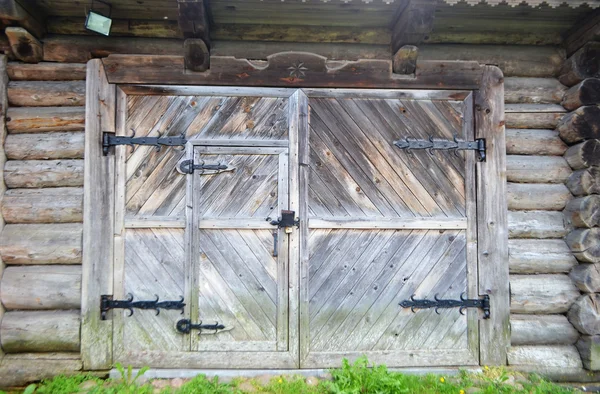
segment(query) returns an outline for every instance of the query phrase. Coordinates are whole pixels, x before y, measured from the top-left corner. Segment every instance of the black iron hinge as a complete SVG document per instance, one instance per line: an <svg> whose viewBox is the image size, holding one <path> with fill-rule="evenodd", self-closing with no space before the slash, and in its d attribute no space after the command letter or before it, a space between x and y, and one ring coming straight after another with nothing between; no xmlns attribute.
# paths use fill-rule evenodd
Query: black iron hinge
<svg viewBox="0 0 600 394"><path fill-rule="evenodd" d="M132 136L117 136L113 133L107 132L103 132L102 148L103 146L103 155L108 155L110 146L122 145L126 145L135 150L135 145L141 145L154 146L158 151L164 146L185 146L187 140L184 135L178 136L169 136L163 137L160 133L158 137L135 137L135 131L132 129Z"/></svg>
<svg viewBox="0 0 600 394"><path fill-rule="evenodd" d="M395 141L394 140L394 145L401 149L405 149L409 154L412 149L427 149L431 155L436 150L451 150L456 153L460 150L474 150L477 154L477 160L481 162L486 161L486 141L482 138L471 141L460 140L455 136L453 140L447 140L430 137L427 139L417 139L407 138Z"/></svg>
<svg viewBox="0 0 600 394"><path fill-rule="evenodd" d="M155 310L157 315L159 314L161 309L178 310L183 314L185 305L183 296L179 301L159 301L159 298L156 294L156 300L133 301L134 298L132 294L127 294L127 300L113 300L113 295L101 295L101 303L100 308L102 320L105 320L107 312L112 309L126 309L130 312L128 316L133 316L133 308L149 310Z"/></svg>
<svg viewBox="0 0 600 394"><path fill-rule="evenodd" d="M459 312L463 315L466 308L478 308L483 310L483 319L488 319L490 316L490 299L488 295L484 295L481 299L466 299L464 293L460 295L460 300L448 299L439 299L437 294L435 295L433 300L427 299L415 299L415 295L411 296L409 300L405 300L399 303L400 306L404 308L410 308L413 313L417 309L423 309L434 308L435 312L439 314L438 309L459 308Z"/></svg>

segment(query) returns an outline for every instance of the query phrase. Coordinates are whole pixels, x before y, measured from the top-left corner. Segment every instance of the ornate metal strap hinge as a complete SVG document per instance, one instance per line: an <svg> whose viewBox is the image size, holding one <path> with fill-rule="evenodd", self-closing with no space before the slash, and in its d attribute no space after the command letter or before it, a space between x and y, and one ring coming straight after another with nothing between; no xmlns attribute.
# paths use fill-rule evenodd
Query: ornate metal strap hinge
<svg viewBox="0 0 600 394"><path fill-rule="evenodd" d="M182 174L193 174L196 170L200 171L200 175L204 175L217 174L223 172L232 171L236 169L228 164L220 163L212 164L208 164L203 161L199 164L195 164L193 160L183 160L177 165L177 170Z"/></svg>
<svg viewBox="0 0 600 394"><path fill-rule="evenodd" d="M412 149L427 149L431 155L436 150L451 150L456 153L460 150L475 150L477 153L477 160L483 163L486 159L486 143L485 139L477 139L473 141L468 141L460 140L455 136L453 140L447 140L430 137L427 139L417 139L407 138L395 141L394 140L394 145L401 149L405 149L409 154Z"/></svg>
<svg viewBox="0 0 600 394"><path fill-rule="evenodd" d="M226 326L217 322L210 324L203 324L201 320L199 324L193 324L190 319L181 319L176 323L176 327L177 331L181 333L186 334L190 333L192 329L199 330L199 335L204 334L215 334L220 331L226 330Z"/></svg>
<svg viewBox="0 0 600 394"><path fill-rule="evenodd" d="M481 299L466 299L464 293L460 295L460 300L446 299L439 299L437 293L434 297L434 300L424 299L416 299L412 295L409 300L402 301L399 305L404 308L411 308L412 313L417 309L422 309L435 308L435 312L439 314L439 309L455 308L459 308L459 312L463 315L466 308L478 308L483 310L483 319L488 319L490 316L490 299L488 295L484 295Z"/></svg>
<svg viewBox="0 0 600 394"><path fill-rule="evenodd" d="M105 320L107 312L112 309L127 309L129 312L128 316L133 316L133 308L149 310L155 310L157 315L159 314L161 309L178 310L183 314L185 305L183 296L179 301L159 301L159 298L156 294L156 300L133 301L134 298L132 294L127 294L127 300L113 300L113 295L101 295L101 305L100 307L102 320Z"/></svg>
<svg viewBox="0 0 600 394"><path fill-rule="evenodd" d="M134 150L136 145L141 145L154 146L158 151L164 146L185 146L187 141L184 135L178 136L169 136L163 137L160 133L158 137L135 137L135 131L132 130L132 136L115 136L114 133L106 132L103 133L103 139L102 143L103 149L103 155L108 155L110 146L122 145L126 145L130 147Z"/></svg>

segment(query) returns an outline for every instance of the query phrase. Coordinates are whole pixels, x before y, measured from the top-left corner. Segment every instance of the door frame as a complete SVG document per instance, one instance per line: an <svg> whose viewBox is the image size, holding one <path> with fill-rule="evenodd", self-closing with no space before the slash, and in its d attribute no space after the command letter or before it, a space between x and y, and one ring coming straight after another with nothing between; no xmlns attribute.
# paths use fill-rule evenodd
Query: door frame
<svg viewBox="0 0 600 394"><path fill-rule="evenodd" d="M508 238L506 192L506 159L504 117L504 89L502 72L496 66L481 66L474 62L421 62L414 76L399 76L391 72L391 60L365 60L329 63L321 55L287 52L269 56L267 66L256 67L254 63L232 58L211 59L212 68L223 67L223 72L187 73L174 67L164 66L175 57L112 55L105 59L92 59L87 64L86 93L83 251L82 264L81 353L84 370L100 370L112 367L113 321L100 319L100 294L113 294L114 223L115 218L114 155L102 156L102 132L116 132L116 122L126 116L124 109L117 110L116 97L127 94L164 95L190 95L201 90L205 92L227 90L240 95L255 93L257 89L243 86L285 86L262 90L271 94L287 94L291 95L290 112L295 111L288 127L297 131L290 138L290 163L304 162L298 149L299 139L308 134L299 131L308 116L308 101L300 98L318 89L324 94L331 87L341 88L410 89L443 91L453 89L473 91L475 138L486 138L487 162L477 163L477 181L478 281L480 295L490 295L491 318L479 321L480 365L506 365L506 353L510 344L509 305ZM301 60L315 70L306 71L313 79L291 74L289 64ZM300 249L299 231L290 236L290 261L299 261ZM237 85L231 88L189 86L145 85L158 82L163 83L202 85ZM290 340L289 353L298 355L298 342ZM289 208L301 213L298 199ZM193 367L189 359L179 360L182 365ZM208 354L199 358L195 364L201 366L202 357L215 357ZM300 193L290 187L290 197ZM291 337L298 328L290 327ZM299 175L298 167L289 169ZM141 67L127 66L129 61ZM403 92L398 90L394 94L402 96ZM152 61L140 62L150 57ZM165 368L174 364L165 363Z"/></svg>

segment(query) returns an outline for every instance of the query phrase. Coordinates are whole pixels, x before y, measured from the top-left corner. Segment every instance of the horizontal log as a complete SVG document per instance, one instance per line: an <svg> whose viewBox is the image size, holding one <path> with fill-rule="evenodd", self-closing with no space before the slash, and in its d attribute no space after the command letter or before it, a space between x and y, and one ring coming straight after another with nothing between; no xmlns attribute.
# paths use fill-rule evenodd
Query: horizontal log
<svg viewBox="0 0 600 394"><path fill-rule="evenodd" d="M564 315L510 315L511 335L511 346L532 345L572 345L576 343L579 337L579 333L572 325Z"/></svg>
<svg viewBox="0 0 600 394"><path fill-rule="evenodd" d="M85 106L85 81L15 81L9 82L7 93L9 103L11 106L24 107L31 107L78 106Z"/></svg>
<svg viewBox="0 0 600 394"><path fill-rule="evenodd" d="M575 227L582 228L591 228L600 226L600 195L592 195L573 199L566 204L565 213L568 221Z"/></svg>
<svg viewBox="0 0 600 394"><path fill-rule="evenodd" d="M566 235L568 231L565 225L564 217L561 212L535 211L508 211L508 220L509 238L560 238Z"/></svg>
<svg viewBox="0 0 600 394"><path fill-rule="evenodd" d="M564 154L568 147L561 139L557 131L544 129L506 129L506 149L508 155L555 155L559 156Z"/></svg>
<svg viewBox="0 0 600 394"><path fill-rule="evenodd" d="M83 228L82 224L70 223L66 224L7 224L0 234L0 256L3 262L10 265L19 264L81 264L82 250L82 234Z"/></svg>
<svg viewBox="0 0 600 394"><path fill-rule="evenodd" d="M566 183L567 186L573 195L578 196L583 196L593 194L600 194L600 167L591 167L586 169L575 171L569 178Z"/></svg>
<svg viewBox="0 0 600 394"><path fill-rule="evenodd" d="M556 367L545 367L533 365L516 365L511 367L512 370L526 374L535 374L544 378L549 381L564 383L571 383L575 382L582 383L597 383L600 379L600 373L591 371L583 368L583 367L572 368Z"/></svg>
<svg viewBox="0 0 600 394"><path fill-rule="evenodd" d="M505 113L535 113L537 114L542 113L564 113L568 112L559 104L542 104L522 103L517 104L505 104Z"/></svg>
<svg viewBox="0 0 600 394"><path fill-rule="evenodd" d="M82 222L83 218L83 188L45 188L41 189L9 189L5 194L2 203L2 215L6 223L65 223Z"/></svg>
<svg viewBox="0 0 600 394"><path fill-rule="evenodd" d="M573 86L588 78L600 78L600 65L598 62L598 58L600 58L600 42L588 42L565 61L559 73L560 74L559 79L561 83L567 86Z"/></svg>
<svg viewBox="0 0 600 394"><path fill-rule="evenodd" d="M11 81L55 81L78 80L85 80L86 76L86 65L75 63L50 63L44 62L36 64L28 64L17 62L10 62L7 66L7 73Z"/></svg>
<svg viewBox="0 0 600 394"><path fill-rule="evenodd" d="M564 183L573 172L564 157L546 156L507 155L506 160L507 181L511 182L524 183Z"/></svg>
<svg viewBox="0 0 600 394"><path fill-rule="evenodd" d="M65 160L10 160L6 162L4 169L5 183L8 188L33 188L56 187L64 187L83 186L84 169L83 168L83 160L63 159Z"/></svg>
<svg viewBox="0 0 600 394"><path fill-rule="evenodd" d="M583 262L598 263L600 262L600 228L593 228L591 229L577 229L570 232L565 239L572 251L574 255L578 260Z"/></svg>
<svg viewBox="0 0 600 394"><path fill-rule="evenodd" d="M600 165L600 139L591 139L570 147L566 152L564 156L571 168L577 170Z"/></svg>
<svg viewBox="0 0 600 394"><path fill-rule="evenodd" d="M561 184L538 184L510 183L507 184L507 196L508 208L512 210L562 210L571 198L571 194L565 185Z"/></svg>
<svg viewBox="0 0 600 394"><path fill-rule="evenodd" d="M21 27L7 27L4 32L9 41L12 54L21 61L28 63L38 63L42 60L43 54L43 50L42 43L27 30Z"/></svg>
<svg viewBox="0 0 600 394"><path fill-rule="evenodd" d="M511 239L509 242L509 262L510 272L515 274L558 273L568 273L573 267L577 265L577 261L564 240L550 239L538 239L534 240L526 239Z"/></svg>
<svg viewBox="0 0 600 394"><path fill-rule="evenodd" d="M589 78L568 89L561 101L561 105L570 111L572 111L582 106L600 104L600 79L596 78Z"/></svg>
<svg viewBox="0 0 600 394"><path fill-rule="evenodd" d="M505 113L505 123L507 128L524 129L554 129L557 125L559 121L565 114L557 112L512 112L508 113Z"/></svg>
<svg viewBox="0 0 600 394"><path fill-rule="evenodd" d="M569 276L561 274L542 274L540 275L510 275L510 282L511 301L510 310L512 314L559 314L567 312L580 295L579 291Z"/></svg>
<svg viewBox="0 0 600 394"><path fill-rule="evenodd" d="M78 352L80 348L80 313L77 309L73 311L17 311L7 312L3 317L0 327L0 334L2 349L7 353L42 352Z"/></svg>
<svg viewBox="0 0 600 394"><path fill-rule="evenodd" d="M590 264L582 263L573 268L570 274L571 279L573 280L575 284L582 292L587 293L596 293L600 292L600 263L594 264Z"/></svg>
<svg viewBox="0 0 600 394"><path fill-rule="evenodd" d="M83 131L85 126L85 107L18 107L7 109L6 125L9 133L34 133L48 131Z"/></svg>
<svg viewBox="0 0 600 394"><path fill-rule="evenodd" d="M571 346L513 346L508 349L507 359L510 366L531 366L539 369L550 368L559 368L567 370L582 368L582 362L576 347L573 345Z"/></svg>
<svg viewBox="0 0 600 394"><path fill-rule="evenodd" d="M563 85L555 78L533 78L509 77L504 79L504 91L505 103L509 104L518 103L552 104L556 104L560 103L567 89L564 85Z"/></svg>
<svg viewBox="0 0 600 394"><path fill-rule="evenodd" d="M438 45L419 45L419 58L426 60L472 60L484 64L497 65L503 72L505 77L545 77L558 75L566 56L564 50L557 47L547 46L507 45L471 45L442 44Z"/></svg>
<svg viewBox="0 0 600 394"><path fill-rule="evenodd" d="M576 346L581 356L584 367L589 370L598 371L600 370L600 335L591 336L583 335L576 344Z"/></svg>
<svg viewBox="0 0 600 394"><path fill-rule="evenodd" d="M81 267L69 265L41 265L39 266L21 266L7 267L4 271L2 278L0 290L0 298L5 308L9 310L43 310L66 309L79 309L81 305Z"/></svg>
<svg viewBox="0 0 600 394"><path fill-rule="evenodd" d="M567 316L569 320L580 333L587 335L600 335L600 294L585 294L577 299L568 312Z"/></svg>
<svg viewBox="0 0 600 394"><path fill-rule="evenodd" d="M560 136L567 144L571 145L582 141L586 139L600 139L600 106L593 105L591 106L583 106L572 112L567 114L558 122L557 127Z"/></svg>
<svg viewBox="0 0 600 394"><path fill-rule="evenodd" d="M177 20L148 20L126 19L113 19L111 25L110 36L146 37L165 38L183 38ZM51 16L46 19L46 27L49 34L74 35L92 35L96 34L85 28L85 17L79 17L71 16L67 17L61 16Z"/></svg>
<svg viewBox="0 0 600 394"><path fill-rule="evenodd" d="M36 160L59 159L82 159L84 152L84 132L48 132L44 133L10 134L6 136L5 145L5 152L9 160Z"/></svg>
<svg viewBox="0 0 600 394"><path fill-rule="evenodd" d="M79 374L82 368L82 364L79 353L71 352L73 353L32 353L10 354L4 356L2 364L0 366L0 375L3 379L0 383L3 387L21 387L35 381L39 381L45 379L50 379L58 375L72 375Z"/></svg>

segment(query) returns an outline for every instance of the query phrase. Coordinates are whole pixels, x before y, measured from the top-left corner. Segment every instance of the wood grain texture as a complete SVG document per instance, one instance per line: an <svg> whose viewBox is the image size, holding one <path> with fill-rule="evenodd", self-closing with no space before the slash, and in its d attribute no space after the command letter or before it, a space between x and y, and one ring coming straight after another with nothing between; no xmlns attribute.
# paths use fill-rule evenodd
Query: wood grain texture
<svg viewBox="0 0 600 394"><path fill-rule="evenodd" d="M86 67L84 64L70 63L57 63L45 62L34 64L28 64L17 62L9 62L7 66L7 72L11 81L58 81L85 80L86 72Z"/></svg>
<svg viewBox="0 0 600 394"><path fill-rule="evenodd" d="M506 114L506 127L518 129L554 129L562 118L564 117L564 113L560 112L511 112Z"/></svg>
<svg viewBox="0 0 600 394"><path fill-rule="evenodd" d="M573 369L582 367L581 359L575 345L571 346L515 346L510 348L508 352L508 364L511 366L531 366L541 370L545 368L560 368L564 370Z"/></svg>
<svg viewBox="0 0 600 394"><path fill-rule="evenodd" d="M67 223L63 224L11 224L6 226L0 235L0 256L5 263L10 265L21 264L27 265L38 264L81 264L82 244L82 225L75 223Z"/></svg>
<svg viewBox="0 0 600 394"><path fill-rule="evenodd" d="M507 193L508 209L513 210L550 210L559 211L563 209L572 196L567 187L562 184L537 184L513 183L509 182L507 185Z"/></svg>
<svg viewBox="0 0 600 394"><path fill-rule="evenodd" d="M572 172L570 167L565 159L561 157L543 156L509 155L506 159L507 180L510 182L527 183L563 183L568 179Z"/></svg>
<svg viewBox="0 0 600 394"><path fill-rule="evenodd" d="M9 108L7 112L7 128L9 133L34 133L48 131L84 131L84 125L85 107L35 107L29 108L25 107Z"/></svg>
<svg viewBox="0 0 600 394"><path fill-rule="evenodd" d="M551 239L544 240L540 239L509 239L509 256L510 272L516 274L532 274L567 273L575 266L577 265L577 261L565 241L560 239L555 240Z"/></svg>
<svg viewBox="0 0 600 394"><path fill-rule="evenodd" d="M7 223L75 223L83 221L83 188L44 188L42 189L11 189L6 192L2 201L2 215Z"/></svg>
<svg viewBox="0 0 600 394"><path fill-rule="evenodd" d="M573 345L579 339L579 333L572 325L564 315L511 315L511 346L534 345Z"/></svg>
<svg viewBox="0 0 600 394"><path fill-rule="evenodd" d="M565 214L570 224L576 227L588 228L597 227L600 225L600 196L596 195L587 196L573 199L566 205Z"/></svg>
<svg viewBox="0 0 600 394"><path fill-rule="evenodd" d="M595 293L600 292L600 264L580 264L573 269L570 274L571 279L575 282L576 286L584 293Z"/></svg>
<svg viewBox="0 0 600 394"><path fill-rule="evenodd" d="M571 167L575 170L583 169L588 167L600 165L600 139L590 139L576 145L572 146L566 151L564 156Z"/></svg>
<svg viewBox="0 0 600 394"><path fill-rule="evenodd" d="M26 63L37 63L41 61L43 56L43 52L42 43L28 31L21 27L8 27L4 30L7 37L14 57Z"/></svg>
<svg viewBox="0 0 600 394"><path fill-rule="evenodd" d="M591 41L585 44L565 61L560 70L560 74L559 79L561 83L569 87L577 84L587 78L600 78L600 67L598 64L597 59L600 52L600 42Z"/></svg>
<svg viewBox="0 0 600 394"><path fill-rule="evenodd" d="M84 148L84 132L49 132L51 133L27 134L11 134L7 136L4 147L8 159L13 160L37 160L60 159L82 159Z"/></svg>
<svg viewBox="0 0 600 394"><path fill-rule="evenodd" d="M596 139L600 138L600 105L590 105L586 106L580 107L574 111L567 114L558 122L557 126L560 136L567 144L571 145L587 139Z"/></svg>
<svg viewBox="0 0 600 394"><path fill-rule="evenodd" d="M2 385L6 387L21 387L33 381L38 381L44 379L50 379L58 375L74 375L80 373L82 369L82 363L79 354L75 352L69 353L26 353L6 355L0 367L0 375L3 376Z"/></svg>
<svg viewBox="0 0 600 394"><path fill-rule="evenodd" d="M4 166L5 182L8 188L33 188L56 187L74 187L83 186L84 164L83 160L64 159L64 160L8 160Z"/></svg>
<svg viewBox="0 0 600 394"><path fill-rule="evenodd" d="M78 352L80 345L80 319L78 310L71 311L15 311L6 313L0 325L0 333L3 350L8 353L41 352Z"/></svg>
<svg viewBox="0 0 600 394"><path fill-rule="evenodd" d="M8 98L10 106L23 107L46 107L69 106L85 106L85 81L79 81L11 81L8 86Z"/></svg>
<svg viewBox="0 0 600 394"><path fill-rule="evenodd" d="M561 101L561 105L571 112L582 106L600 104L600 79L596 78L589 78L568 89Z"/></svg>
<svg viewBox="0 0 600 394"><path fill-rule="evenodd" d="M565 239L572 251L575 257L580 261L585 262L596 263L600 262L600 228L592 228L590 229L576 229L570 232Z"/></svg>
<svg viewBox="0 0 600 394"><path fill-rule="evenodd" d="M568 312L567 316L571 322L580 333L587 335L600 335L600 295L596 294L585 294L578 298Z"/></svg>
<svg viewBox="0 0 600 394"><path fill-rule="evenodd" d="M569 178L566 183L567 186L573 195L578 196L582 196L600 193L600 167L596 166L581 170L575 171L573 173Z"/></svg>
<svg viewBox="0 0 600 394"><path fill-rule="evenodd" d="M569 276L557 274L553 275L510 275L511 293L511 313L518 314L554 314L567 312L580 295L579 291Z"/></svg>
<svg viewBox="0 0 600 394"><path fill-rule="evenodd" d="M7 267L2 278L0 293L0 297L7 310L17 309L28 310L78 309L81 304L81 267L77 266L47 265L35 266Z"/></svg>
<svg viewBox="0 0 600 394"><path fill-rule="evenodd" d="M508 211L508 226L510 238L560 238L566 235L568 231L565 224L563 214L560 212L536 211Z"/></svg>
<svg viewBox="0 0 600 394"><path fill-rule="evenodd" d="M589 370L596 371L600 368L600 335L596 335L592 336L583 335L576 344L576 346L580 353L584 367Z"/></svg>
<svg viewBox="0 0 600 394"><path fill-rule="evenodd" d="M561 139L558 132L554 130L538 129L506 129L506 146L508 155L545 155L560 156L564 154L568 147Z"/></svg>
<svg viewBox="0 0 600 394"><path fill-rule="evenodd" d="M535 78L509 77L505 79L505 103L509 104L520 103L545 104L556 104L560 103L567 88L563 85L555 78Z"/></svg>

